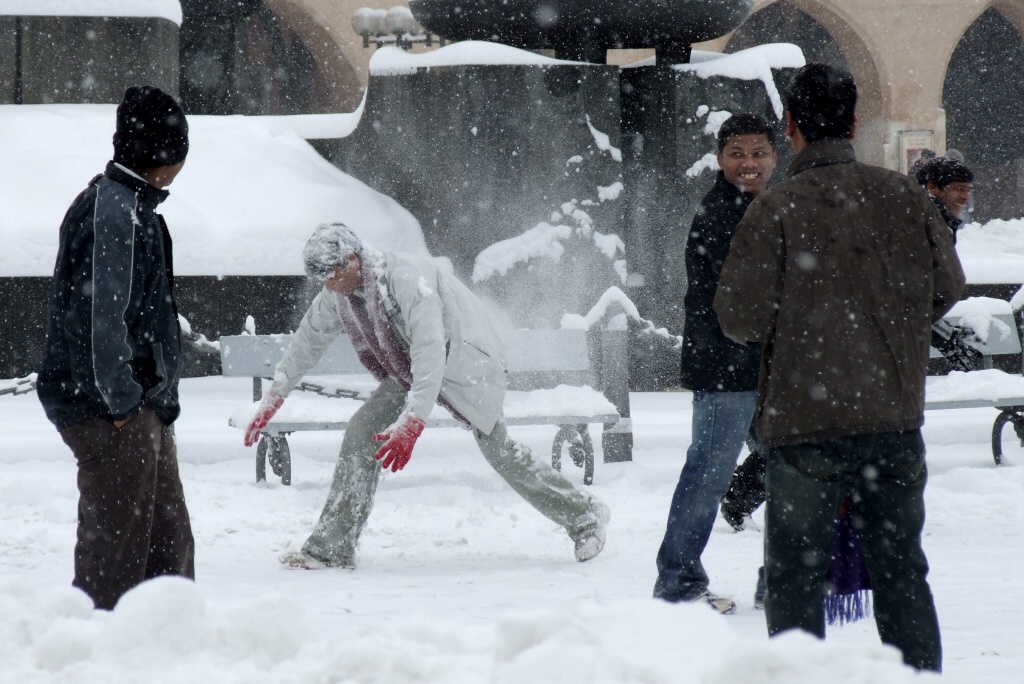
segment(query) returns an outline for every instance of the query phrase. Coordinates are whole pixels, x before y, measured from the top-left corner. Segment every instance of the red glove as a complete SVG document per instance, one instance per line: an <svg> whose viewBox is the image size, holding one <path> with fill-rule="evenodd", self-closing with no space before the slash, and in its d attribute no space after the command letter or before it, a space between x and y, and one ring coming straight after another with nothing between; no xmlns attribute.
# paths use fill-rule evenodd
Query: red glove
<svg viewBox="0 0 1024 684"><path fill-rule="evenodd" d="M398 421L381 433L375 434L372 439L377 442L385 442L384 446L374 455L377 460L383 460L382 465L384 469L391 468L392 472L396 472L404 468L411 458L414 445L425 427L425 423L410 413L407 413L400 417Z"/></svg>
<svg viewBox="0 0 1024 684"><path fill-rule="evenodd" d="M244 442L245 446L250 447L259 441L261 431L263 430L284 402L284 397L272 392L269 392L263 399L254 417L247 428L245 433Z"/></svg>

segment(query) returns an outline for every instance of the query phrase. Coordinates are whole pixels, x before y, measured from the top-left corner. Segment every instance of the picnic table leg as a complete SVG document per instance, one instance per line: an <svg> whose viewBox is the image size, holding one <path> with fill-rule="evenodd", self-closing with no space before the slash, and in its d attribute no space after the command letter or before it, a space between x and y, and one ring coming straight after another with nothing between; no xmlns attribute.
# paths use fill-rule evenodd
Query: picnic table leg
<svg viewBox="0 0 1024 684"><path fill-rule="evenodd" d="M266 481L266 464L268 460L275 475L279 476L283 485L291 485L291 468L290 449L285 436L275 437L267 435L262 435L257 449L256 462L256 476L257 482Z"/></svg>
<svg viewBox="0 0 1024 684"><path fill-rule="evenodd" d="M1000 409L1000 413L996 418L993 426L992 435L992 447L993 457L996 465L1002 464L1002 435L1003 429L1007 423L1012 423L1015 432L1017 436L1021 441L1021 445L1024 446L1024 416L1021 412L1024 408L1020 407L1014 407Z"/></svg>
<svg viewBox="0 0 1024 684"><path fill-rule="evenodd" d="M256 481L261 482L266 481L266 454L269 447L269 437L263 435L260 439L256 452Z"/></svg>
<svg viewBox="0 0 1024 684"><path fill-rule="evenodd" d="M559 471L561 467L561 453L563 444L568 443L569 453L575 465L584 469L583 483L590 486L593 482L594 468L594 453L592 441L590 437L587 424L577 425L560 425L554 440L552 450L552 467Z"/></svg>
<svg viewBox="0 0 1024 684"><path fill-rule="evenodd" d="M271 442L268 454L268 460L275 475L279 476L283 485L291 485L291 466L290 449L285 436L270 438Z"/></svg>

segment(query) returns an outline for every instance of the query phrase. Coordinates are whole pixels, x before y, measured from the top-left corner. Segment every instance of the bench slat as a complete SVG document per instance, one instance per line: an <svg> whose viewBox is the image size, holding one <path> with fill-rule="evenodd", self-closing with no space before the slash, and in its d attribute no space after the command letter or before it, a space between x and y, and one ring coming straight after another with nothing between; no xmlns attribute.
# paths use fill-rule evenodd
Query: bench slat
<svg viewBox="0 0 1024 684"><path fill-rule="evenodd" d="M602 423L607 424L616 424L620 419L617 414L608 414L593 416L555 416L512 418L505 419L508 426L546 425L569 425ZM280 436L295 432L314 431L334 431L347 429L348 421L341 421L325 422L271 422L262 432L272 436ZM457 427L462 424L451 418L438 419L430 418L426 423L427 427Z"/></svg>
<svg viewBox="0 0 1024 684"><path fill-rule="evenodd" d="M590 369L587 335L585 330L518 330L512 332L507 342L507 368L510 373L523 373L557 371L563 372L586 371ZM290 334L256 335L222 336L220 340L223 375L227 377L272 377L275 368L290 343ZM307 375L365 374L366 370L360 363L348 337L341 334L328 348L321 359Z"/></svg>

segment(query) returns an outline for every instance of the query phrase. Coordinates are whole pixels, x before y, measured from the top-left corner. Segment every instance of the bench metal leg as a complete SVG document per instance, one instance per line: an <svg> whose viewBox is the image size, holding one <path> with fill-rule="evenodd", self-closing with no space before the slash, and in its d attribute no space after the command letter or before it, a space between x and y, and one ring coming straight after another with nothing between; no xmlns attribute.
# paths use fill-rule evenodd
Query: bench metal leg
<svg viewBox="0 0 1024 684"><path fill-rule="evenodd" d="M258 445L256 459L256 482L266 481L266 463L268 459L273 473L280 477L283 485L291 485L291 466L290 449L285 436L273 437L263 434Z"/></svg>
<svg viewBox="0 0 1024 684"><path fill-rule="evenodd" d="M1012 423L1015 432L1018 438L1021 442L1021 446L1024 447L1024 414L1022 414L1023 407L1003 408L995 420L992 432L992 449L994 460L996 465L1002 464L1002 435L1003 429L1007 423Z"/></svg>
<svg viewBox="0 0 1024 684"><path fill-rule="evenodd" d="M576 466L584 469L583 484L592 485L594 473L594 451L587 424L579 425L560 425L554 440L552 450L552 467L557 470L561 469L561 454L563 444L568 444L569 454Z"/></svg>

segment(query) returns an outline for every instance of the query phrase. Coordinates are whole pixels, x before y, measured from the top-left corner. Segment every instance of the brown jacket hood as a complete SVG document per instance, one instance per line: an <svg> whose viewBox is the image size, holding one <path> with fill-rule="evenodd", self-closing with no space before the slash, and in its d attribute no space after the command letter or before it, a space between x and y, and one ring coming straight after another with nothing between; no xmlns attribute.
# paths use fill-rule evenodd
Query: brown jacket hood
<svg viewBox="0 0 1024 684"><path fill-rule="evenodd" d="M757 427L759 438L766 447L828 439L849 435L914 429L923 425L924 393L931 324L949 310L962 294L964 275L948 229L925 192L910 179L895 172L857 162L850 141L831 139L808 144L791 163L788 180L757 197L737 228L713 304L725 334L739 343L762 342L765 346L760 370Z"/></svg>

